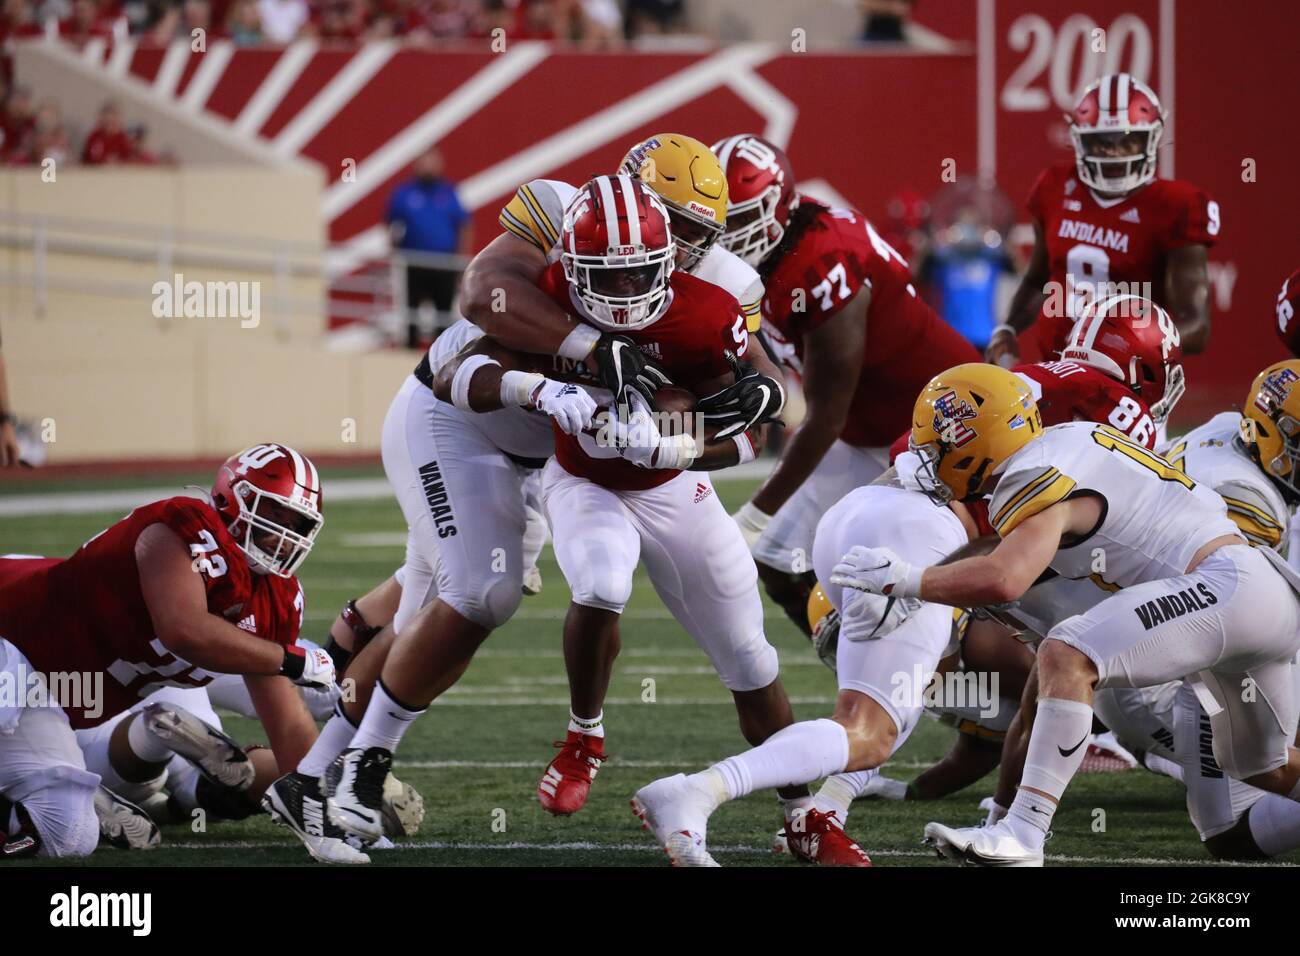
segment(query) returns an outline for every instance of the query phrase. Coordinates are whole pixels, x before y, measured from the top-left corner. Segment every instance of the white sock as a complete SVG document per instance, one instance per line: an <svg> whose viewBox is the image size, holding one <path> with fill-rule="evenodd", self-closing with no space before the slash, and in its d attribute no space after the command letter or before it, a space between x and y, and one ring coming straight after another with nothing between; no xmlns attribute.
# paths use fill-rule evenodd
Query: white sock
<svg viewBox="0 0 1300 956"><path fill-rule="evenodd" d="M1180 782L1184 780L1183 769L1181 765L1158 754L1147 752L1143 758L1143 764L1149 771L1170 777Z"/></svg>
<svg viewBox="0 0 1300 956"><path fill-rule="evenodd" d="M300 761L297 767L298 772L313 778L320 778L327 768L349 744L356 733L356 729L343 713L340 704L324 726L313 745Z"/></svg>
<svg viewBox="0 0 1300 956"><path fill-rule="evenodd" d="M1044 841L1060 799L1085 757L1094 714L1090 705L1077 701L1050 698L1039 700L1030 739L1026 762L1018 791L1005 819L1022 842L1031 847L1040 847ZM1046 797L1030 790L1041 791Z"/></svg>
<svg viewBox="0 0 1300 956"><path fill-rule="evenodd" d="M823 813L834 812L841 823L846 820L852 803L863 791L872 778L879 774L879 767L863 771L837 774L828 778L816 794L816 808Z"/></svg>
<svg viewBox="0 0 1300 956"><path fill-rule="evenodd" d="M1248 825L1252 836L1259 849L1273 857L1300 847L1300 804L1276 794L1268 793L1248 810Z"/></svg>
<svg viewBox="0 0 1300 956"><path fill-rule="evenodd" d="M603 723L603 710L597 716L589 718L581 717L571 711L568 731L594 737L604 738L605 734Z"/></svg>
<svg viewBox="0 0 1300 956"><path fill-rule="evenodd" d="M364 750L373 747L380 747L391 752L396 750L404 734L427 708L413 709L404 706L390 695L381 679L376 682L371 699L359 728L348 747Z"/></svg>
<svg viewBox="0 0 1300 956"><path fill-rule="evenodd" d="M725 785L728 799L736 799L756 790L809 783L844 770L848 759L848 735L841 725L829 718L793 724L781 730L757 747L716 764L712 769L721 777Z"/></svg>
<svg viewBox="0 0 1300 956"><path fill-rule="evenodd" d="M797 815L803 814L816 807L814 796L810 794L795 798L783 798L778 793L777 797L782 809L784 819L789 822Z"/></svg>
<svg viewBox="0 0 1300 956"><path fill-rule="evenodd" d="M128 743L130 748L139 759L152 763L166 763L175 754L165 743L148 730L142 713L136 713L129 718L128 735Z"/></svg>

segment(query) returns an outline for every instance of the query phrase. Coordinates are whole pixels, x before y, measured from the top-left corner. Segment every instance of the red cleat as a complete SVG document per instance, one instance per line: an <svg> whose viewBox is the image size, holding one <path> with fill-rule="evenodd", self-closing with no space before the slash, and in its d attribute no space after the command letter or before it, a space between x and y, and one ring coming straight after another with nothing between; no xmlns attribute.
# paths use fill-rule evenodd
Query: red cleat
<svg viewBox="0 0 1300 956"><path fill-rule="evenodd" d="M780 850L783 835L785 847L795 859L823 866L846 867L871 867L872 863L867 855L846 833L836 819L836 812L823 813L811 808L795 823L788 823L778 838L776 849Z"/></svg>
<svg viewBox="0 0 1300 956"><path fill-rule="evenodd" d="M566 740L554 744L560 751L548 766L538 785L538 797L544 810L556 815L570 815L581 809L585 804L591 784L597 773L600 765L606 758L603 751L604 738L568 731Z"/></svg>

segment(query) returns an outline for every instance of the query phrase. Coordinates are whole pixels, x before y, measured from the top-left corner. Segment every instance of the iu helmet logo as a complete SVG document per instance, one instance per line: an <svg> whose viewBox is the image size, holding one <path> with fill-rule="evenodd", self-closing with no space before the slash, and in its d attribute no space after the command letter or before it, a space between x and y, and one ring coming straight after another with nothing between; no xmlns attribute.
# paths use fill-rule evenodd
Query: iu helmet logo
<svg viewBox="0 0 1300 956"><path fill-rule="evenodd" d="M976 432L965 423L978 417L976 411L966 400L959 398L955 390L950 390L935 401L933 427L943 441L954 447L962 447L977 436Z"/></svg>
<svg viewBox="0 0 1300 956"><path fill-rule="evenodd" d="M1255 399L1255 406L1267 414L1271 414L1273 408L1280 406L1284 403L1290 394L1294 385L1300 378L1293 369L1283 367L1266 378Z"/></svg>

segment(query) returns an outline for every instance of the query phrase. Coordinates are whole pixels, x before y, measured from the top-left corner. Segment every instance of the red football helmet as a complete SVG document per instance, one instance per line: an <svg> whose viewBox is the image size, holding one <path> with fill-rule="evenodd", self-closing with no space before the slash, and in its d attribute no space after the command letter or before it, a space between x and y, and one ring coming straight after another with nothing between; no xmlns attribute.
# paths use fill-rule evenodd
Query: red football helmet
<svg viewBox="0 0 1300 956"><path fill-rule="evenodd" d="M1102 193L1122 195L1156 179L1157 150L1164 127L1164 113L1156 95L1148 86L1126 73L1115 73L1101 77L1087 88L1073 112L1066 117L1075 152L1078 178L1086 185Z"/></svg>
<svg viewBox="0 0 1300 956"><path fill-rule="evenodd" d="M1300 358L1300 324L1295 321L1297 312L1300 311L1300 268L1290 275L1283 285L1276 301L1277 334L1293 356Z"/></svg>
<svg viewBox="0 0 1300 956"><path fill-rule="evenodd" d="M729 203L725 232L721 240L722 245L756 268L779 242L799 200L795 190L795 178L789 159L782 149L756 135L738 134L717 142L711 148L718 157L728 179Z"/></svg>
<svg viewBox="0 0 1300 956"><path fill-rule="evenodd" d="M1179 330L1167 312L1150 300L1132 294L1110 296L1087 307L1072 329L1061 358L1095 368L1126 384L1145 401L1157 423L1164 422L1185 391L1185 381L1182 367Z"/></svg>
<svg viewBox="0 0 1300 956"><path fill-rule="evenodd" d="M253 446L230 458L220 467L211 492L213 506L225 520L229 531L246 555L252 569L258 573L272 573L282 577L291 577L306 558L323 524L321 490L318 470L308 458L285 445L269 443Z"/></svg>
<svg viewBox="0 0 1300 956"><path fill-rule="evenodd" d="M561 260L566 277L589 319L610 329L637 329L650 325L662 315L669 302L669 283L674 267L676 245L672 235L668 211L653 190L625 174L598 176L580 189L565 211L561 241Z"/></svg>

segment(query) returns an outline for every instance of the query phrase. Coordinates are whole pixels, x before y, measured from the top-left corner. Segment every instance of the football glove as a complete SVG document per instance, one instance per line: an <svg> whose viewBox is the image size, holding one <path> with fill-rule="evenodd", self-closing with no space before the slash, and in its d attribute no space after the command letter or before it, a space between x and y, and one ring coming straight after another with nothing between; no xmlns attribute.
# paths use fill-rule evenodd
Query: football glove
<svg viewBox="0 0 1300 956"><path fill-rule="evenodd" d="M639 467L650 469L684 469L699 456L699 449L692 435L686 434L665 437L660 432L652 411L638 391L629 386L619 398L619 406L625 405L631 410L625 418L620 415L612 424L614 443L621 456Z"/></svg>
<svg viewBox="0 0 1300 956"><path fill-rule="evenodd" d="M630 416L631 409L626 406L624 397L629 389L640 395L654 409L653 392L672 381L659 364L646 357L632 339L622 335L603 335L592 352L596 375L601 385L612 393L620 406L618 410L624 419Z"/></svg>
<svg viewBox="0 0 1300 956"><path fill-rule="evenodd" d="M564 433L570 435L577 434L590 425L598 406L586 390L576 385L545 379L532 393L531 402L534 407L554 419Z"/></svg>
<svg viewBox="0 0 1300 956"><path fill-rule="evenodd" d="M735 383L697 403L696 412L702 415L706 426L722 426L712 440L724 441L763 423L777 420L784 406L785 392L782 384L777 380L761 373L749 365L742 362L728 349L726 358L735 376Z"/></svg>
<svg viewBox="0 0 1300 956"><path fill-rule="evenodd" d="M299 686L318 688L325 688L334 685L336 681L336 673L333 660L325 650L319 647L304 648L300 644L284 648L284 660L281 667L280 674L287 677Z"/></svg>
<svg viewBox="0 0 1300 956"><path fill-rule="evenodd" d="M921 576L925 568L914 568L888 548L869 548L856 545L834 566L830 580L832 584L872 594L902 598L919 597Z"/></svg>

